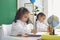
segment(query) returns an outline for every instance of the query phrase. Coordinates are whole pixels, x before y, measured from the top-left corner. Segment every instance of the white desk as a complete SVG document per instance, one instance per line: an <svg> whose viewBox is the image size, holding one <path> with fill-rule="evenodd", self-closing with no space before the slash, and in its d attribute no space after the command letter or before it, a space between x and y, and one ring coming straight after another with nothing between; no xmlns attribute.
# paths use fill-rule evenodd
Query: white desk
<svg viewBox="0 0 60 40"><path fill-rule="evenodd" d="M6 37L5 37L1 40L36 40L40 38L41 37L14 37L8 36Z"/></svg>

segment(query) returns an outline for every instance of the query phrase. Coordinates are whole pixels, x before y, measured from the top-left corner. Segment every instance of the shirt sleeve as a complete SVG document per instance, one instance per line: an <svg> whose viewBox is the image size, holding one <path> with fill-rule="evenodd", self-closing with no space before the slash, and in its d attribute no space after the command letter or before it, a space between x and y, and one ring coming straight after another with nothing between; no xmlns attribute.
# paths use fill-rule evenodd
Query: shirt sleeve
<svg viewBox="0 0 60 40"><path fill-rule="evenodd" d="M15 25L15 22L12 26L11 34L13 35L22 34L23 29L22 31L22 25L20 25L16 23Z"/></svg>
<svg viewBox="0 0 60 40"><path fill-rule="evenodd" d="M39 32L43 31L47 31L47 26L45 24L41 23L37 23L37 31Z"/></svg>
<svg viewBox="0 0 60 40"><path fill-rule="evenodd" d="M22 25L18 23L14 24L13 23L12 32L13 35L22 34L26 34L31 33L31 29L33 29L31 25L28 26L26 25L25 24L23 28L23 25ZM29 26L30 26L30 27L29 28Z"/></svg>

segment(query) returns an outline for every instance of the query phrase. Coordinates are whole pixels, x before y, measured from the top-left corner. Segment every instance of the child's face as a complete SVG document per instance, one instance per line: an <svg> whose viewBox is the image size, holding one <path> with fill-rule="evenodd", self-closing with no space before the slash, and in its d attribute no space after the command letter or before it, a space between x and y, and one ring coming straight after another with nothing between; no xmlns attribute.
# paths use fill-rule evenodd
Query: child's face
<svg viewBox="0 0 60 40"><path fill-rule="evenodd" d="M46 18L46 16L41 16L43 17L39 17L39 21L41 22L45 22L44 21Z"/></svg>
<svg viewBox="0 0 60 40"><path fill-rule="evenodd" d="M29 18L29 13L24 13L26 14L22 15L21 19L23 22L27 22L27 21Z"/></svg>

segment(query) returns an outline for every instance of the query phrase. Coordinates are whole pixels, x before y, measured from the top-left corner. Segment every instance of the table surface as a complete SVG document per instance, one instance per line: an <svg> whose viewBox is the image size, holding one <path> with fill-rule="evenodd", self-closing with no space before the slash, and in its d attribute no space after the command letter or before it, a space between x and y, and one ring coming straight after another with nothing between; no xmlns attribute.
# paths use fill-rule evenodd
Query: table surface
<svg viewBox="0 0 60 40"><path fill-rule="evenodd" d="M2 40L36 40L42 38L40 37L17 37L9 36L5 36L7 37L3 37ZM0 25L0 40L1 40L2 34L2 29L1 31L2 27ZM56 29L56 33L60 34L60 29ZM39 34L39 33L38 32L38 34Z"/></svg>
<svg viewBox="0 0 60 40"><path fill-rule="evenodd" d="M5 38L4 36L2 40L37 40L41 38L39 37L18 37L6 36Z"/></svg>

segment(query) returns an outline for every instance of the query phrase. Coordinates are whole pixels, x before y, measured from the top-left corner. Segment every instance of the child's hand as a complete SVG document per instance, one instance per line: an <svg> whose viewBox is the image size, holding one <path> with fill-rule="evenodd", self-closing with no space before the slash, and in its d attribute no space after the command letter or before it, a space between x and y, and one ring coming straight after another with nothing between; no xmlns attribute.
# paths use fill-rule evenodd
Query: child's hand
<svg viewBox="0 0 60 40"><path fill-rule="evenodd" d="M36 32L38 31L33 29L31 32L31 33L35 33L33 34L38 33Z"/></svg>
<svg viewBox="0 0 60 40"><path fill-rule="evenodd" d="M22 34L17 34L17 36L22 36Z"/></svg>
<svg viewBox="0 0 60 40"><path fill-rule="evenodd" d="M28 37L29 36L25 34L21 35L24 37Z"/></svg>
<svg viewBox="0 0 60 40"><path fill-rule="evenodd" d="M23 34L17 34L17 36L21 36L26 37L29 35Z"/></svg>

